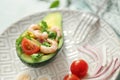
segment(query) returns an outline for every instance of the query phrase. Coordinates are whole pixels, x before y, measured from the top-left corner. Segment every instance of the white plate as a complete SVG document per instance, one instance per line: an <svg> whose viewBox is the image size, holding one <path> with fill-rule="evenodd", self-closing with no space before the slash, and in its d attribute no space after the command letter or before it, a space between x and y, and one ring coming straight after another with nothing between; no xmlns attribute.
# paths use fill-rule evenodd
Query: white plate
<svg viewBox="0 0 120 80"><path fill-rule="evenodd" d="M30 71L31 75L32 73L33 78L38 76L41 75L50 75L52 78L52 80L62 80L65 74L67 74L69 71L69 67L72 61L73 60L79 57L72 52L71 53L72 49L69 51L65 50L71 45L67 45L67 41L70 40L71 35L74 31L76 26L79 24L79 20L81 16L84 12L75 11L65 10L55 10L53 11L48 11L34 14L26 17L18 21L12 25L5 31L4 31L2 35L0 35L0 80L15 80L13 79L17 76L16 75L23 71ZM51 12L57 12L55 11L61 12L63 16L63 25L64 39L65 37L64 43L64 47L62 51L62 52L57 55L55 60L49 64L45 66L38 68L30 68L23 64L19 59L16 54L15 43L16 38L30 25L34 23L38 23L45 15ZM120 43L116 35L112 29L110 28L108 24L107 24L102 20L101 19L98 23L98 26L95 26L90 33L95 35L91 37L89 41L89 44L93 45L99 48L103 47L102 46L102 44L106 45L108 54L107 53L107 58L110 58L111 56L115 57L116 56L120 56ZM91 64L95 62L90 59L90 58L84 55L79 56L87 61L88 61L89 65L92 66ZM117 73L118 75L118 70L111 78L110 80L115 80ZM90 68L92 68L91 66Z"/></svg>

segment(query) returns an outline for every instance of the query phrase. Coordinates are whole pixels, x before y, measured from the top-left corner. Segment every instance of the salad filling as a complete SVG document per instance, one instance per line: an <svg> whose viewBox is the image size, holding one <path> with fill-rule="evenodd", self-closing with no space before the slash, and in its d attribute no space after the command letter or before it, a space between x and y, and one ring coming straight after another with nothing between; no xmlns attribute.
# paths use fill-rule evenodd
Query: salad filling
<svg viewBox="0 0 120 80"><path fill-rule="evenodd" d="M62 34L59 28L58 27L54 27L48 28L48 26L46 22L45 21L41 21L41 23L39 25L35 24L31 25L28 29L27 32L29 34L25 35L29 38L23 38L22 41L22 48L23 52L24 52L29 55L35 54L38 53L48 54L56 52L56 51L58 48L59 39L62 35Z"/></svg>
<svg viewBox="0 0 120 80"><path fill-rule="evenodd" d="M63 40L62 25L62 17L61 13L57 12L53 12L55 13L50 13L45 16L38 24L33 24L29 26L28 27L17 39L16 42L16 48L17 54L21 61L27 65L33 67L38 67L46 64L50 62L57 54L61 49L63 44Z"/></svg>

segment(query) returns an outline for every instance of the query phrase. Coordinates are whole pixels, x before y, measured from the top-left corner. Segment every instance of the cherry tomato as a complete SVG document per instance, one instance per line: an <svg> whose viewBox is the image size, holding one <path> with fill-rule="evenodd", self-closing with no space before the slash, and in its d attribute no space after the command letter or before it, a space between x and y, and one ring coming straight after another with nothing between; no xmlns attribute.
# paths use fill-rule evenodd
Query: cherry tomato
<svg viewBox="0 0 120 80"><path fill-rule="evenodd" d="M28 39L27 38L23 38L22 43L21 42L23 53L24 51L27 55L31 55L39 51L40 50L39 46L35 45L35 43L34 43Z"/></svg>
<svg viewBox="0 0 120 80"><path fill-rule="evenodd" d="M73 74L74 74L80 78L84 78L82 77L86 76L88 69L88 65L85 61L81 59L82 60L77 60L73 61L73 62L70 67L70 69L72 73Z"/></svg>
<svg viewBox="0 0 120 80"><path fill-rule="evenodd" d="M80 80L76 75L72 74L67 74L64 78L63 80Z"/></svg>

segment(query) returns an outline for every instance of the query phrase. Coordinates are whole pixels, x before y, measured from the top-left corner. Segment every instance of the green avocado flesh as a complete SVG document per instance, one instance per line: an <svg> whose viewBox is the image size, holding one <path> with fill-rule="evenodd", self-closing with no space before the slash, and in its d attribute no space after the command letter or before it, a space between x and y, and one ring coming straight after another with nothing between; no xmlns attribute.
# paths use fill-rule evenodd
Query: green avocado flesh
<svg viewBox="0 0 120 80"><path fill-rule="evenodd" d="M47 23L49 28L55 26L60 28L61 29L62 29L61 25L62 26L61 22L62 20L61 14L59 12L55 12L57 13L49 14L43 19L46 23Z"/></svg>
<svg viewBox="0 0 120 80"><path fill-rule="evenodd" d="M21 45L23 38L27 38L28 39L38 46L39 46L43 45L38 41L35 39L33 38L35 37L30 36L30 34L28 30L25 31L20 35L16 41L16 48L17 54L21 61L27 65L33 67L38 67L46 64L50 61L51 61L53 57L55 57L58 52L59 52L62 47L63 43L63 34L62 36L58 38L58 49L53 53L45 54L40 52L36 53L35 52L33 56L32 54L32 56L25 53L22 49L22 45ZM41 27L44 28L43 31L43 32L47 30L48 28L48 31L51 27L55 26L53 27L58 27L61 31L62 34L62 15L58 12L53 12L55 13L50 13L44 17L42 21L40 22L44 23L42 25L46 27ZM48 32L49 35L51 39L53 39L57 36L55 35L57 34ZM49 46L49 45L48 43L44 43L44 45ZM38 23L39 26L39 24L41 25L41 23Z"/></svg>

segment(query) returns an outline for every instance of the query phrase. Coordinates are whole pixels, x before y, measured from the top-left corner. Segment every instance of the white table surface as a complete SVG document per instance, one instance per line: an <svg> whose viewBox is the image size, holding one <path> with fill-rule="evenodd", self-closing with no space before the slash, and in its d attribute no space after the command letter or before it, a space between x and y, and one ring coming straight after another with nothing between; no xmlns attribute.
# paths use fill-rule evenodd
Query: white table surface
<svg viewBox="0 0 120 80"><path fill-rule="evenodd" d="M12 24L15 22L28 15L33 14L37 12L43 11L48 9L48 8L50 4L51 3L47 3L39 0L1 0L0 5L0 34Z"/></svg>

